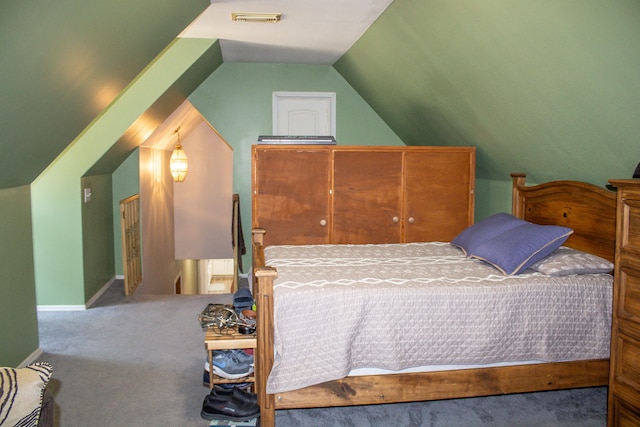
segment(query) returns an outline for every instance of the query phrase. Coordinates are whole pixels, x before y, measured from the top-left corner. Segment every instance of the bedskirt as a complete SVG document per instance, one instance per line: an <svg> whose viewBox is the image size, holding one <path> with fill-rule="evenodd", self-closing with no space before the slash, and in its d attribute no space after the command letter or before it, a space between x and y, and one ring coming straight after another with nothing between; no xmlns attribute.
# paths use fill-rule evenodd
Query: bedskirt
<svg viewBox="0 0 640 427"><path fill-rule="evenodd" d="M274 326L275 362L267 383L267 393L284 392L345 377L353 370L371 368L393 371L432 365L480 365L506 362L586 360L608 358L611 321L612 277L607 274L548 276L531 271L515 276L505 276L486 263L464 257L461 251L446 242L400 244L356 245L271 246L265 249L266 264L277 268L278 275L274 285Z"/></svg>

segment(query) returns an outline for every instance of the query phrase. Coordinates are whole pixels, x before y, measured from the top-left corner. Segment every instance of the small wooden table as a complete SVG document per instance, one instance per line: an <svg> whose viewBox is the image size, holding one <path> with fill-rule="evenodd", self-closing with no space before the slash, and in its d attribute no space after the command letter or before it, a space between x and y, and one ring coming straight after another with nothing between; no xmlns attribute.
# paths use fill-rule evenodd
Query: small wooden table
<svg viewBox="0 0 640 427"><path fill-rule="evenodd" d="M213 372L213 366L212 362L214 350L250 349L256 349L257 345L256 335L241 334L237 332L237 328L232 328L224 331L224 333L219 333L212 328L208 328L206 332L204 342L208 354L209 368L209 386L211 390L215 384L232 383L245 383L243 382L255 383L255 377L254 372L248 376L238 379L228 379L217 376Z"/></svg>

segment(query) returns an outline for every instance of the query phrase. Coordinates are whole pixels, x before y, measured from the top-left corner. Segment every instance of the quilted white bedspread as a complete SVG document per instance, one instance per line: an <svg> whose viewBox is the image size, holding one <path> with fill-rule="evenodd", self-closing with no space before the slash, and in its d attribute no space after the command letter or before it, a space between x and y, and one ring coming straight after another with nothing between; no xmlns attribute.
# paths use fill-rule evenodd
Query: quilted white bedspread
<svg viewBox="0 0 640 427"><path fill-rule="evenodd" d="M612 277L607 274L553 277L534 272L508 277L481 261L465 258L460 250L445 242L385 245L348 245L272 246L265 249L267 265L276 267L278 272L274 293L275 363L267 384L267 393L283 392L347 376L351 370L361 368L396 370L428 365L461 365L524 361L557 361L608 358L612 295Z"/></svg>

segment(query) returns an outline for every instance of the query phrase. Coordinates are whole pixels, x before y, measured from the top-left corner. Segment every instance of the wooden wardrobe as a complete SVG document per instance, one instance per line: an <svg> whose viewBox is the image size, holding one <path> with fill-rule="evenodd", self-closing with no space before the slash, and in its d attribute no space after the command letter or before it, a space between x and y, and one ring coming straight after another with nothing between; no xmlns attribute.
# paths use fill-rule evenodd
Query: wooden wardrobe
<svg viewBox="0 0 640 427"><path fill-rule="evenodd" d="M350 243L390 243L424 241L449 241L465 228L473 223L475 179L475 147L390 147L298 145L253 145L252 150L252 227L266 229L265 245L279 244L285 242L299 244Z"/></svg>

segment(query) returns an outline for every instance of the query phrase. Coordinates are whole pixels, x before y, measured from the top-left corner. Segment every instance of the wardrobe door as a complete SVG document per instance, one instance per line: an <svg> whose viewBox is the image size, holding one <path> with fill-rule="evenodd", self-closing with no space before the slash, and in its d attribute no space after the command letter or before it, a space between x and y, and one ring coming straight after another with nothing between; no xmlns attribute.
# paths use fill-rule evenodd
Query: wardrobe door
<svg viewBox="0 0 640 427"><path fill-rule="evenodd" d="M473 223L475 175L475 149L466 147L434 148L407 150L405 159L405 193L404 242L435 241L449 242L465 228Z"/></svg>
<svg viewBox="0 0 640 427"><path fill-rule="evenodd" d="M329 243L330 216L329 211L330 151L326 149L302 147L253 146L253 199L252 224L254 228L262 228L266 230L264 239L265 245L286 244L318 244Z"/></svg>
<svg viewBox="0 0 640 427"><path fill-rule="evenodd" d="M374 149L369 147L365 149L341 150L334 151L333 218L333 243L396 243L401 241L402 159L402 151L394 150Z"/></svg>

